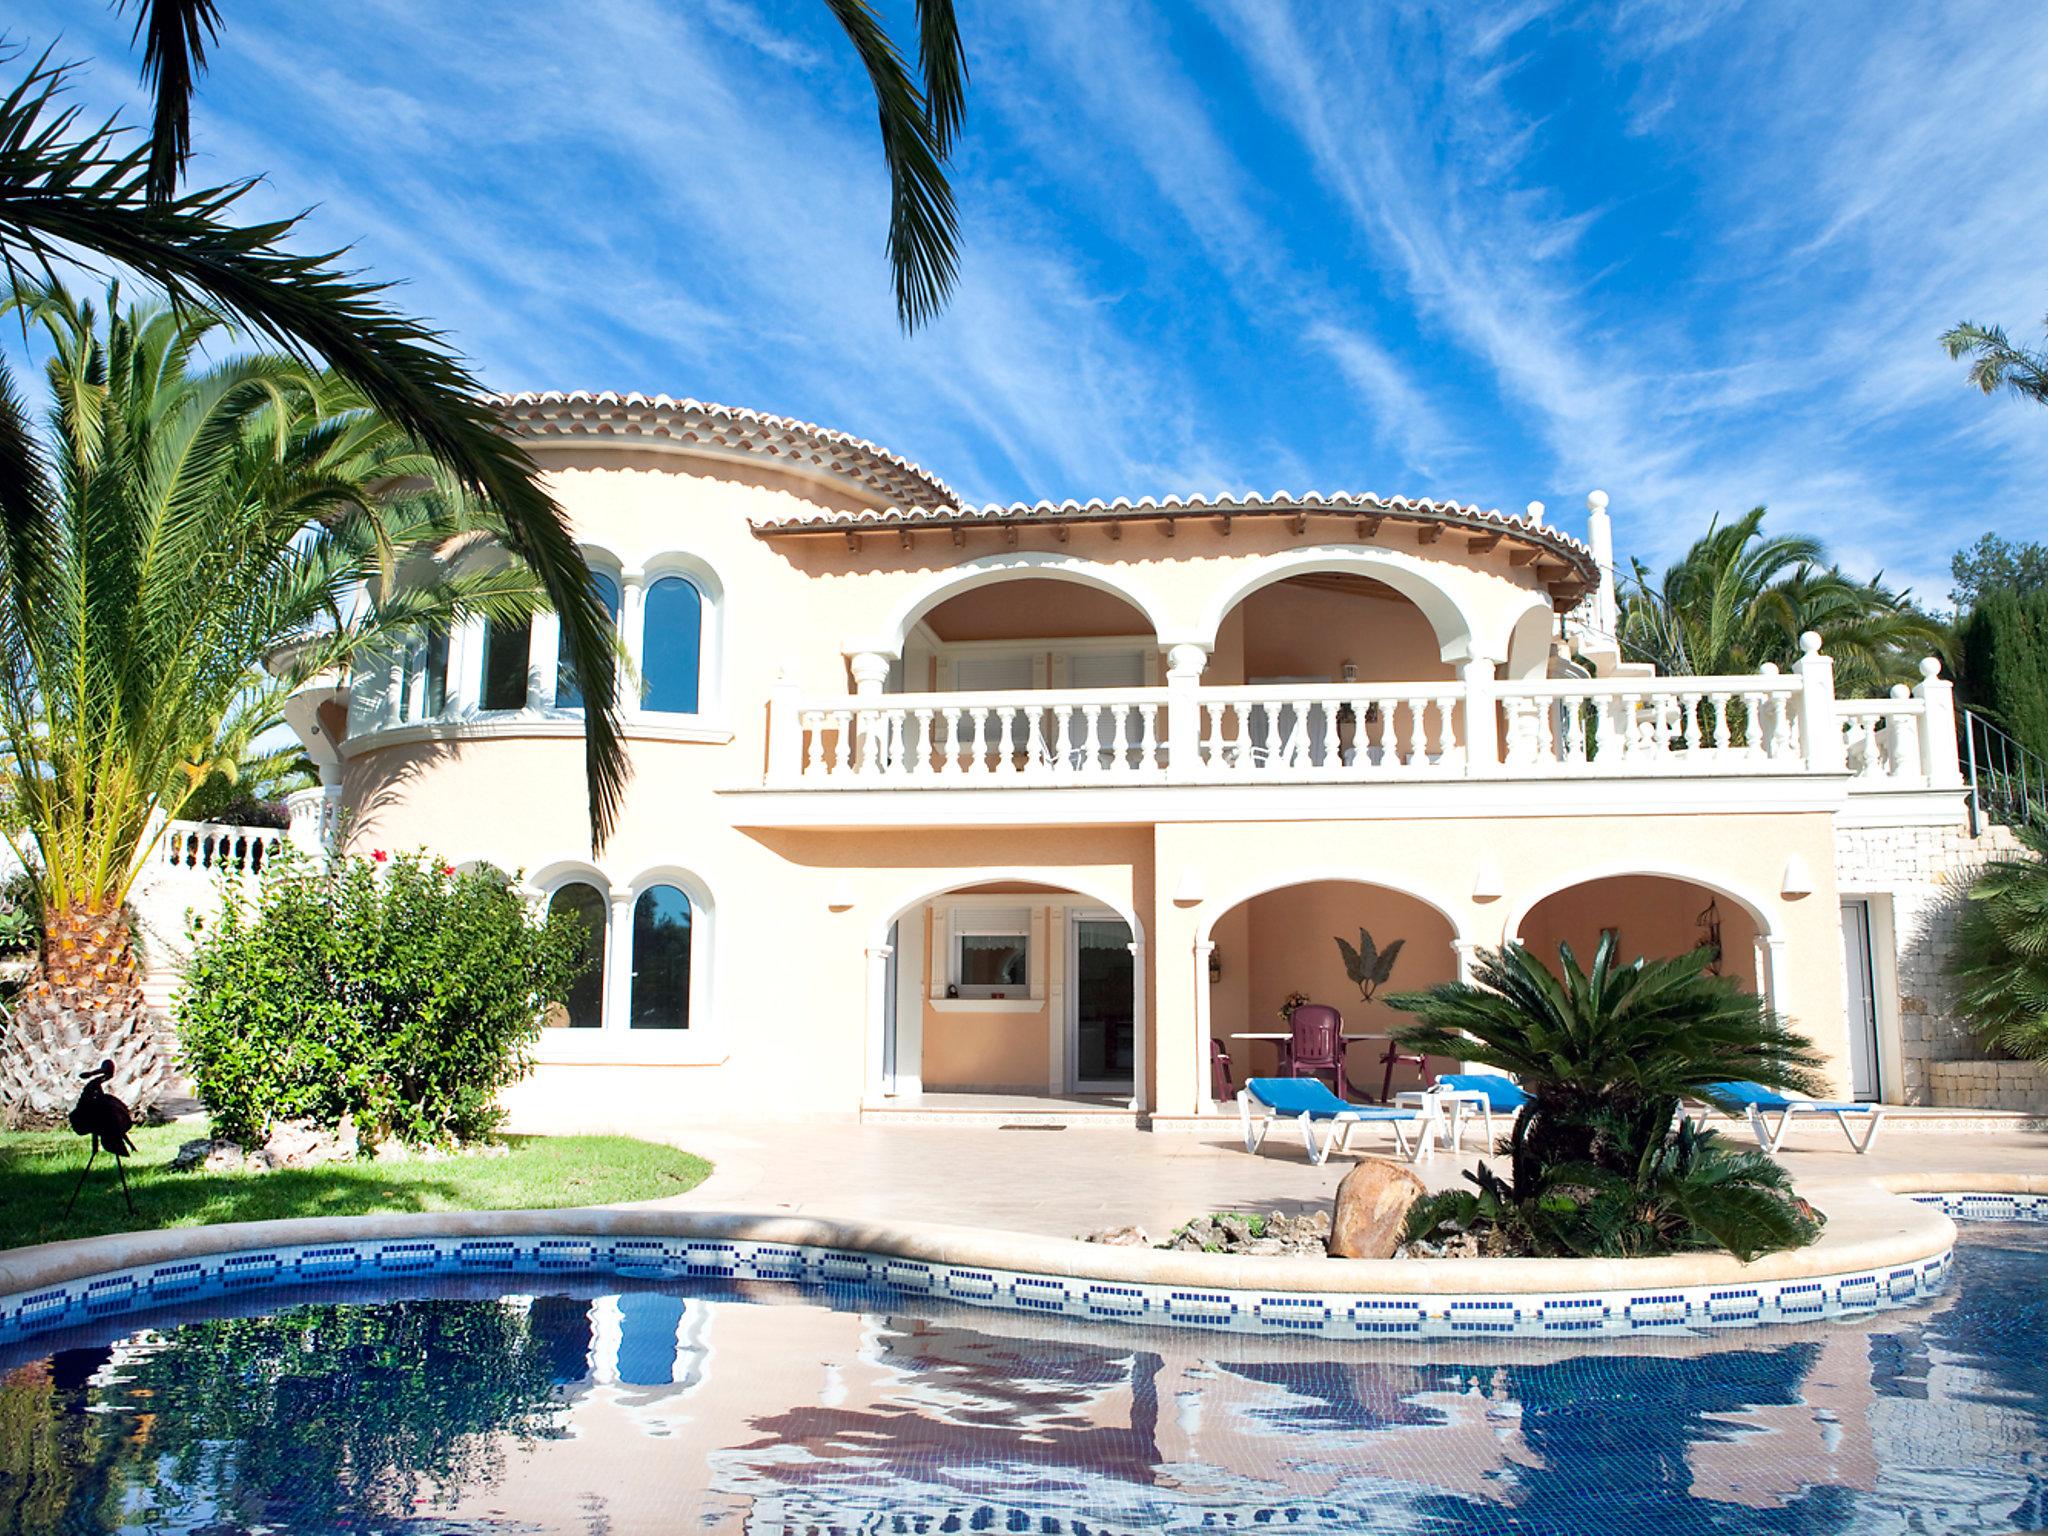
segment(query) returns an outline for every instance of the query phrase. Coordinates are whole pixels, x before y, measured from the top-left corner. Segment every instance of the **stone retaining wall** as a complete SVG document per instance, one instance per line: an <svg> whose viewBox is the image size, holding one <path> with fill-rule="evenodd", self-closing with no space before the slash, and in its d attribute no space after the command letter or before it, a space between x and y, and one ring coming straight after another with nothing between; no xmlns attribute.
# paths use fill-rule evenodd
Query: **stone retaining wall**
<svg viewBox="0 0 2048 1536"><path fill-rule="evenodd" d="M2009 1060L1977 1059L1929 1062L1927 1066L1932 1104L1940 1106L2024 1111L2048 1115L2048 1063Z"/></svg>
<svg viewBox="0 0 2048 1536"><path fill-rule="evenodd" d="M1889 958L1880 951L1881 935L1873 931L1873 963L1882 974L1888 962L1895 966L1903 1083L1883 1085L1885 1099L1906 1104L1988 1108L2005 1107L1992 1101L1936 1097L1931 1081L1934 1064L1954 1062L1982 1065L1983 1047L1972 1024L1958 1011L1946 969L1954 951L1958 907L1984 864L2021 849L2009 828L1991 823L1974 839L1964 823L1950 825L1847 827L1837 829L1836 884L1845 897L1890 898L1894 952Z"/></svg>

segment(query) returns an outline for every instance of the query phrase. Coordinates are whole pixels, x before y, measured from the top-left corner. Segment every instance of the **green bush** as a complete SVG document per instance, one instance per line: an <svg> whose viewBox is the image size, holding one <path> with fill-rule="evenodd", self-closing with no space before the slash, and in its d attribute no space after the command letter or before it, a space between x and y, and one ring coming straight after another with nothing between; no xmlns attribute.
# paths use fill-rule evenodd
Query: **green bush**
<svg viewBox="0 0 2048 1536"><path fill-rule="evenodd" d="M2031 826L2015 829L2024 852L1988 863L1972 886L1958 916L1955 947L1947 967L1958 988L1958 1003L1989 1048L2025 1059L2048 1060L2048 830Z"/></svg>
<svg viewBox="0 0 2048 1536"><path fill-rule="evenodd" d="M212 926L194 925L194 948L176 1013L184 1060L219 1136L255 1145L279 1119L308 1119L330 1128L351 1117L363 1139L445 1144L487 1136L501 1121L497 1093L529 1072L546 1007L563 996L581 967L580 932L569 919L541 922L503 873L486 867L458 873L426 854L378 854L317 864L286 854L266 868L254 905L233 899Z"/></svg>

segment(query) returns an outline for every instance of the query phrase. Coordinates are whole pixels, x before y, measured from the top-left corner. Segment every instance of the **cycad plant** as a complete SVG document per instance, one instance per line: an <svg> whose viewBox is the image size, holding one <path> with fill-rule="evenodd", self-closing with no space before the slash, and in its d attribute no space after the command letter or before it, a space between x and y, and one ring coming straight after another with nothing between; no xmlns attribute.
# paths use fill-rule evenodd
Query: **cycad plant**
<svg viewBox="0 0 2048 1536"><path fill-rule="evenodd" d="M2026 853L1990 863L1972 886L1959 917L1951 975L1958 988L1958 1004L1991 1047L2025 1059L2048 1059L2048 831L2029 825L2016 830Z"/></svg>
<svg viewBox="0 0 2048 1536"><path fill-rule="evenodd" d="M111 1055L122 1069L116 1091L145 1107L168 1076L166 1059L146 1016L124 901L166 819L177 816L199 784L240 762L247 720L265 716L291 690L359 653L476 612L516 619L538 607L542 589L522 566L454 576L434 557L497 526L425 453L344 387L288 357L259 354L208 362L200 343L226 336L218 319L189 309L125 308L111 291L104 316L56 285L18 288L6 309L30 319L50 348L48 445L31 445L36 473L15 488L0 527L0 731L11 760L19 852L39 884L45 931L38 968L0 1032L0 1121L43 1124L67 1107L81 1063Z"/></svg>
<svg viewBox="0 0 2048 1536"><path fill-rule="evenodd" d="M1709 949L1670 959L1618 962L1616 938L1604 935L1589 969L1583 969L1569 945L1560 944L1554 973L1521 943L1479 953L1473 983L1454 982L1389 997L1390 1005L1418 1019L1393 1031L1398 1049L1477 1062L1514 1075L1530 1098L1509 1140L1510 1180L1483 1173L1480 1196L1439 1197L1416 1216L1461 1228L1482 1216L1537 1252L1635 1252L1709 1244L1746 1254L1776 1245L1804 1221L1775 1163L1726 1148L1714 1136L1682 1140L1671 1128L1681 1103L1720 1081L1747 1080L1794 1091L1814 1091L1817 1055L1767 1004L1732 979L1708 974Z"/></svg>

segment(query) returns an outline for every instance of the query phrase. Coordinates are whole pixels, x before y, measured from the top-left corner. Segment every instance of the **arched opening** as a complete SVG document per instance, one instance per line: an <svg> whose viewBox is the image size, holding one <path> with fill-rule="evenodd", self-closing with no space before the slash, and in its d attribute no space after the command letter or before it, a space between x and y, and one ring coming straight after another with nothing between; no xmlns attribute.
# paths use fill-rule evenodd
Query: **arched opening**
<svg viewBox="0 0 2048 1536"><path fill-rule="evenodd" d="M929 1102L944 1094L957 1104L985 1096L1082 1099L1122 1109L1138 1095L1143 1052L1141 941L1127 912L1095 895L1024 879L994 879L950 888L908 904L891 924L883 1008L879 1088L887 1097Z"/></svg>
<svg viewBox="0 0 2048 1536"><path fill-rule="evenodd" d="M1717 953L1708 969L1735 979L1754 992L1768 989L1758 950L1766 930L1746 903L1719 889L1685 877L1653 873L1616 873L1574 883L1543 897L1528 908L1510 932L1553 969L1558 964L1558 944L1569 943L1580 965L1589 967L1604 932L1616 934L1621 960L1672 958L1705 946Z"/></svg>
<svg viewBox="0 0 2048 1536"><path fill-rule="evenodd" d="M942 599L923 613L906 638L892 691L982 693L1054 688L1140 687L1158 681L1158 644L1151 620L1133 602L1113 592L1066 577L1027 575L978 586Z"/></svg>
<svg viewBox="0 0 2048 1536"><path fill-rule="evenodd" d="M1387 1007L1385 996L1457 978L1456 928L1445 912L1421 897L1368 881L1337 877L1304 880L1263 891L1224 910L1208 927L1209 1038L1202 1041L1205 1094L1220 1109L1248 1077L1294 1073L1319 1077L1353 1100L1369 1100L1423 1086L1437 1073L1456 1069L1451 1061L1387 1060L1390 1031L1406 1017ZM1297 1001L1335 1009L1340 1016L1345 1081L1339 1086L1336 1072L1296 1060L1297 1033L1289 1005ZM1385 980L1362 985L1350 975L1342 942L1363 955L1362 928L1384 965L1388 950L1400 945Z"/></svg>
<svg viewBox="0 0 2048 1536"><path fill-rule="evenodd" d="M604 967L609 902L604 892L585 880L573 880L557 888L548 901L548 916L571 919L580 931L579 956L585 967L571 983L568 994L557 1008L550 1010L547 1023L557 1028L598 1029L603 1025Z"/></svg>
<svg viewBox="0 0 2048 1536"><path fill-rule="evenodd" d="M1289 768L1320 771L1397 769L1455 762L1463 749L1457 669L1445 656L1439 621L1434 621L1412 597L1375 575L1356 570L1316 569L1285 575L1252 589L1222 615L1202 682L1206 688L1235 690L1234 696L1204 702L1201 735L1205 762L1224 768Z"/></svg>
<svg viewBox="0 0 2048 1536"><path fill-rule="evenodd" d="M633 905L631 986L629 1027L635 1029L689 1029L694 911L690 897L677 886L657 883L640 892Z"/></svg>
<svg viewBox="0 0 2048 1536"><path fill-rule="evenodd" d="M645 591L640 664L644 685L641 708L650 713L697 714L703 700L704 596L697 583L687 577L667 574L651 582Z"/></svg>

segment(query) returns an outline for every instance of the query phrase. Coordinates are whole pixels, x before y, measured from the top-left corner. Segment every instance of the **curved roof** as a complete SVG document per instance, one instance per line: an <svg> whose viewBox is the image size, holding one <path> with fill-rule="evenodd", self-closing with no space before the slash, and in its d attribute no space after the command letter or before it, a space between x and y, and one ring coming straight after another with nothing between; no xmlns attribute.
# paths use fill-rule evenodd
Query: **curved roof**
<svg viewBox="0 0 2048 1536"><path fill-rule="evenodd" d="M787 466L848 481L892 507L916 508L954 504L959 497L947 484L917 465L868 441L810 423L708 402L632 392L540 391L495 395L490 400L517 436L529 440L606 440L653 445L684 445L711 452L781 461Z"/></svg>

